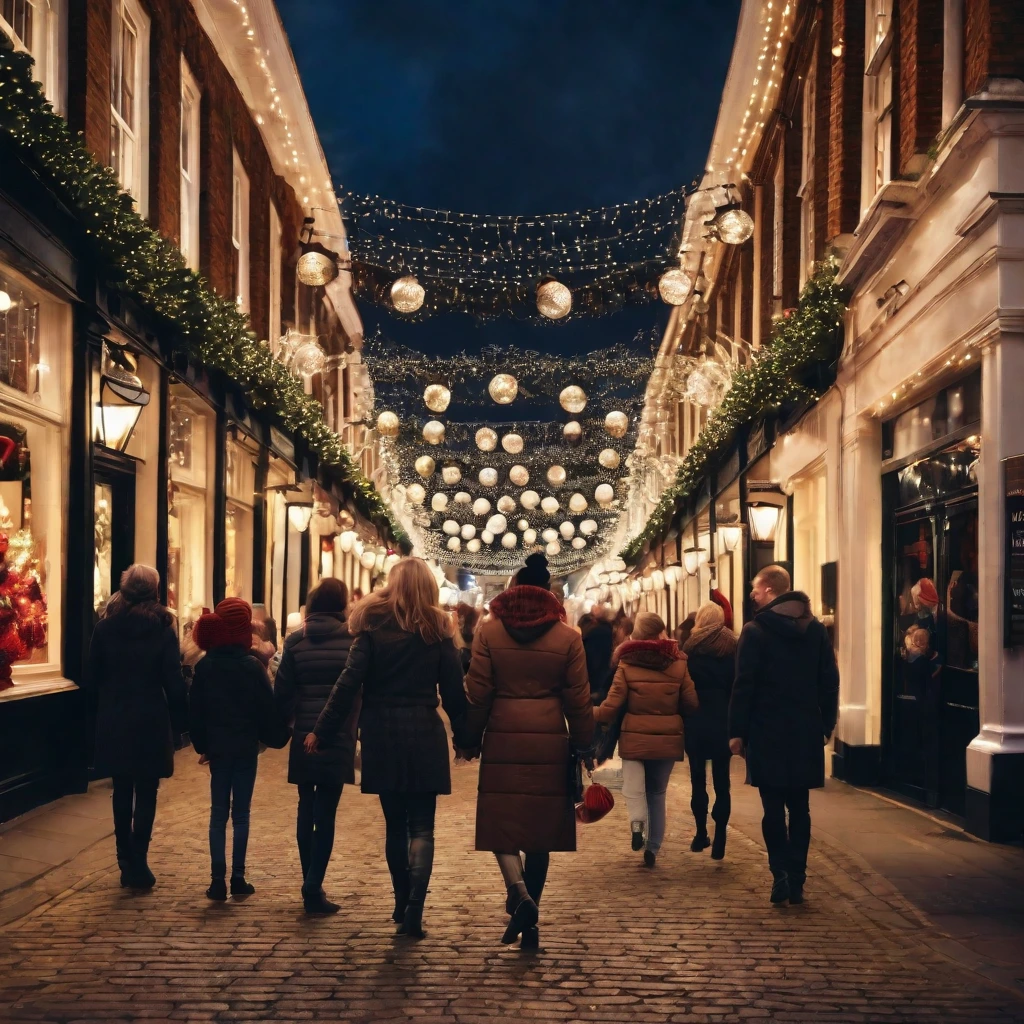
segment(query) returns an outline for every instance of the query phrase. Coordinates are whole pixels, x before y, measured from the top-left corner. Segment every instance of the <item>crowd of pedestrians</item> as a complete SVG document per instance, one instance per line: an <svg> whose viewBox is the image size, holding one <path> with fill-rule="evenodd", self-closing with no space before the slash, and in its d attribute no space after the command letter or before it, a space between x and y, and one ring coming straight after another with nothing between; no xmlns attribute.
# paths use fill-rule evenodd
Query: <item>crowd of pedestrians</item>
<svg viewBox="0 0 1024 1024"><path fill-rule="evenodd" d="M658 615L641 611L633 621L597 608L577 628L569 627L542 554L534 554L483 616L464 608L457 620L439 607L436 580L424 562L411 556L394 565L385 587L350 605L345 583L325 578L307 597L305 620L278 648L274 622L239 599L227 599L199 617L181 647L169 613L158 603L159 576L145 565L128 568L94 633L87 682L96 710L96 768L113 779L115 842L122 886L146 889L156 884L147 860L160 781L173 773L175 737L185 732L210 773L210 900L254 894L246 873L250 809L261 749L289 745L288 781L297 787L296 833L304 908L314 915L339 911L323 890L343 787L354 783L358 744L362 792L378 796L385 824L384 856L391 876L398 933L417 940L427 935L422 923L433 863L437 796L451 793L451 749L439 705L449 720L456 760L480 760L475 849L493 853L506 889L504 943L537 948L540 903L552 853L576 850L576 772L619 751L631 846L652 870L665 837L667 785L677 762L689 760L694 833L690 850L724 858L730 809L730 757L745 756L749 780L760 792L774 903L802 903L810 832L808 790L824 785L824 747L837 721L838 674L829 636L780 565L761 570L752 587L753 616L736 639L727 602L720 598L700 607L673 640ZM228 872L226 832L232 822L231 864ZM707 763L715 800L708 796Z"/></svg>

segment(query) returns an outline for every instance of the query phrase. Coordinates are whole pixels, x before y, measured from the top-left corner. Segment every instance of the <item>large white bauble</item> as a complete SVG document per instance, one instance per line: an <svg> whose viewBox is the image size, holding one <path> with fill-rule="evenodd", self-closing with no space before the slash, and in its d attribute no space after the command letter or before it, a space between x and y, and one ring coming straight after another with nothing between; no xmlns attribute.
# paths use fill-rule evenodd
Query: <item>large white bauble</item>
<svg viewBox="0 0 1024 1024"><path fill-rule="evenodd" d="M488 390L490 396L497 404L506 405L511 403L516 397L518 390L518 383L511 374L501 373L494 376L489 383Z"/></svg>
<svg viewBox="0 0 1024 1024"><path fill-rule="evenodd" d="M498 479L498 474L496 469L489 467L485 467L478 473L478 478L481 485L487 487L492 487L497 485Z"/></svg>
<svg viewBox="0 0 1024 1024"><path fill-rule="evenodd" d="M461 528L460 535L461 533L462 538L468 541L474 538L476 534L476 527L472 524L464 524Z"/></svg>
<svg viewBox="0 0 1024 1024"><path fill-rule="evenodd" d="M493 533L489 529L485 529L480 533L480 538L484 544L488 545L493 544L495 538Z"/></svg>
<svg viewBox="0 0 1024 1024"><path fill-rule="evenodd" d="M541 502L542 511L550 515L558 511L559 505L557 499L552 496L546 496Z"/></svg>
<svg viewBox="0 0 1024 1024"><path fill-rule="evenodd" d="M376 561L376 550L368 547L363 550L360 555L360 563L364 568L371 569L374 565Z"/></svg>
<svg viewBox="0 0 1024 1024"><path fill-rule="evenodd" d="M455 465L447 465L442 468L442 479L445 484L451 486L460 482L462 477L461 468Z"/></svg>
<svg viewBox="0 0 1024 1024"><path fill-rule="evenodd" d="M568 541L575 535L575 527L573 523L569 521L563 521L559 527L559 533L561 534L562 538Z"/></svg>
<svg viewBox="0 0 1024 1024"><path fill-rule="evenodd" d="M540 503L540 497L535 490L527 490L522 493L520 497L520 502L523 507L528 510L535 509Z"/></svg>
<svg viewBox="0 0 1024 1024"><path fill-rule="evenodd" d="M580 533L588 537L597 533L598 525L596 521L592 519L585 519L580 524Z"/></svg>
<svg viewBox="0 0 1024 1024"><path fill-rule="evenodd" d="M434 474L436 467L434 459L427 455L423 455L416 459L415 466L416 471L422 478L428 478Z"/></svg>
<svg viewBox="0 0 1024 1024"><path fill-rule="evenodd" d="M507 528L507 518L501 513L491 516L487 523L487 531L495 535L500 534L505 532Z"/></svg>
<svg viewBox="0 0 1024 1024"><path fill-rule="evenodd" d="M382 411L377 418L377 431L383 437L394 437L398 435L400 427L400 422L397 414L391 411Z"/></svg>
<svg viewBox="0 0 1024 1024"><path fill-rule="evenodd" d="M624 437L628 429L629 423L628 417L624 412L615 410L608 413L605 419L605 428L608 434L613 437L618 438Z"/></svg>
<svg viewBox="0 0 1024 1024"><path fill-rule="evenodd" d="M587 403L587 397L583 389L576 385L571 385L562 390L559 397L559 401L563 409L573 414L577 414L583 411Z"/></svg>
<svg viewBox="0 0 1024 1024"><path fill-rule="evenodd" d="M466 550L472 553L478 553L481 549L482 546L480 538L475 538L468 541L466 545Z"/></svg>
<svg viewBox="0 0 1024 1024"><path fill-rule="evenodd" d="M563 427L563 437L568 441L573 443L579 441L582 436L582 425L577 421L573 420L566 423Z"/></svg>
<svg viewBox="0 0 1024 1024"><path fill-rule="evenodd" d="M456 503L468 505L472 503L472 498L468 491L460 491L455 494L454 499Z"/></svg>
<svg viewBox="0 0 1024 1024"><path fill-rule="evenodd" d="M587 511L588 503L584 495L577 492L572 495L569 500L569 510L577 514Z"/></svg>
<svg viewBox="0 0 1024 1024"><path fill-rule="evenodd" d="M442 528L444 532L450 536L457 536L460 532L460 526L457 521L449 519L444 522Z"/></svg>
<svg viewBox="0 0 1024 1024"><path fill-rule="evenodd" d="M450 536L447 542L447 548L455 553L461 549L461 539L457 536Z"/></svg>
<svg viewBox="0 0 1024 1024"><path fill-rule="evenodd" d="M515 486L524 487L529 481L529 473L525 466L519 465L514 465L509 472L509 479Z"/></svg>
<svg viewBox="0 0 1024 1024"><path fill-rule="evenodd" d="M517 506L515 499L507 495L503 495L498 499L497 506L498 511L507 514L514 512Z"/></svg>
<svg viewBox="0 0 1024 1024"><path fill-rule="evenodd" d="M545 551L547 555L552 556L558 555L561 550L561 544L557 541L552 541L546 545Z"/></svg>
<svg viewBox="0 0 1024 1024"><path fill-rule="evenodd" d="M551 465L547 472L547 482L553 487L560 487L565 483L566 477L566 472L563 466L559 465Z"/></svg>
<svg viewBox="0 0 1024 1024"><path fill-rule="evenodd" d="M556 280L549 280L539 285L536 294L536 302L538 311L544 316L550 319L561 319L571 311L572 297L570 289L562 283Z"/></svg>
<svg viewBox="0 0 1024 1024"><path fill-rule="evenodd" d="M543 529L541 536L544 541L549 543L558 540L559 536L558 532L552 528Z"/></svg>
<svg viewBox="0 0 1024 1024"><path fill-rule="evenodd" d="M581 550L587 547L587 541L581 536L572 537L572 547L577 550Z"/></svg>
<svg viewBox="0 0 1024 1024"><path fill-rule="evenodd" d="M490 513L491 509L491 502L485 498L479 498L473 503L472 510L475 516L481 517Z"/></svg>
<svg viewBox="0 0 1024 1024"><path fill-rule="evenodd" d="M595 498L599 504L604 505L610 504L614 499L614 489L611 484L603 483L598 485L595 491Z"/></svg>
<svg viewBox="0 0 1024 1024"><path fill-rule="evenodd" d="M524 546L531 546L535 544L537 540L537 531L532 528L529 528L523 531L523 542Z"/></svg>
<svg viewBox="0 0 1024 1024"><path fill-rule="evenodd" d="M492 428L486 427L482 427L475 433L475 441L479 450L486 452L492 451L497 447L498 435Z"/></svg>
<svg viewBox="0 0 1024 1024"><path fill-rule="evenodd" d="M517 524L517 528L521 531L525 531L529 526L529 522L525 519L519 519Z"/></svg>
<svg viewBox="0 0 1024 1024"><path fill-rule="evenodd" d="M510 433L503 436L501 442L503 449L510 454L518 454L523 450L524 444L522 436L516 433Z"/></svg>
<svg viewBox="0 0 1024 1024"><path fill-rule="evenodd" d="M502 537L501 542L504 549L512 549L516 547L518 542L518 538L516 534L507 531Z"/></svg>
<svg viewBox="0 0 1024 1024"><path fill-rule="evenodd" d="M390 295L394 308L402 313L412 313L420 309L423 304L425 296L425 290L414 275L409 274L398 278L393 283L390 290Z"/></svg>
<svg viewBox="0 0 1024 1024"><path fill-rule="evenodd" d="M448 507L448 496L442 492L437 492L432 496L431 503L432 510L440 512L443 511Z"/></svg>
<svg viewBox="0 0 1024 1024"><path fill-rule="evenodd" d="M451 394L448 388L440 384L431 384L425 389L423 398L427 408L434 412L439 413L443 412L447 409L451 399Z"/></svg>
<svg viewBox="0 0 1024 1024"><path fill-rule="evenodd" d="M426 495L425 489L418 483L412 483L407 487L406 492L407 498L414 504L421 504L424 502Z"/></svg>
<svg viewBox="0 0 1024 1024"><path fill-rule="evenodd" d="M424 440L433 445L437 445L444 441L445 433L445 429L444 424L436 420L429 420L424 426L422 432Z"/></svg>
<svg viewBox="0 0 1024 1024"><path fill-rule="evenodd" d="M617 469L620 463L620 456L618 452L611 448L606 448L601 451L598 457L599 463L603 468L611 470Z"/></svg>

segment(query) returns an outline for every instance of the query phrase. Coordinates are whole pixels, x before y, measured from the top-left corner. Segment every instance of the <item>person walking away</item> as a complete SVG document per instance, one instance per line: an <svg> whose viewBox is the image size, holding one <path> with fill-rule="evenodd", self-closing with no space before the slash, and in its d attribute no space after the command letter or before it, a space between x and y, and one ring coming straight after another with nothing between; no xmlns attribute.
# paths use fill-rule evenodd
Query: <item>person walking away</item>
<svg viewBox="0 0 1024 1024"><path fill-rule="evenodd" d="M193 746L210 768L211 808L209 826L211 881L206 893L211 900L224 901L228 894L226 863L226 826L230 814L233 830L230 893L234 896L252 895L256 889L245 878L251 802L256 780L260 744L283 748L290 735L276 708L266 669L252 649L251 608L243 599L230 598L220 602L212 613L203 612L192 631L197 643L207 654L197 665L190 693L189 723Z"/></svg>
<svg viewBox="0 0 1024 1024"><path fill-rule="evenodd" d="M114 833L121 886L148 890L156 883L148 859L160 779L173 775L175 738L187 729L187 699L177 638L169 611L158 602L160 575L150 566L134 564L122 573L119 591L112 596L92 634L86 678L87 695L96 716L95 765L98 774L112 777Z"/></svg>
<svg viewBox="0 0 1024 1024"><path fill-rule="evenodd" d="M576 752L588 758L595 726L582 637L565 623L565 609L549 590L550 578L543 553L531 554L510 588L490 602L490 618L477 629L466 686L470 708L466 739L473 749L482 745L476 820L476 850L494 852L506 886L509 921L501 941L508 945L521 935L524 950L539 947L538 910L552 852L576 850L575 796L570 785L570 759Z"/></svg>
<svg viewBox="0 0 1024 1024"><path fill-rule="evenodd" d="M676 763L685 757L684 716L697 712L698 700L687 667L687 659L674 640L667 640L665 622L651 611L637 614L632 637L617 650L618 666L607 697L594 711L595 721L610 725L622 717L618 747L623 767L623 795L626 800L634 851L644 850L644 865L653 869L664 838L666 823L666 796L669 780Z"/></svg>
<svg viewBox="0 0 1024 1024"><path fill-rule="evenodd" d="M437 710L439 699L451 723L456 749L460 749L466 704L460 660L453 641L451 620L438 604L438 588L433 576L421 558L404 558L391 569L386 587L360 600L349 615L349 629L355 638L346 664L304 745L308 754L322 756L340 741L356 700L363 695L359 721L362 751L361 792L378 795L386 823L385 855L395 893L394 921L400 925L398 934L423 939L422 917L433 864L436 797L451 792L450 763L446 730Z"/></svg>
<svg viewBox="0 0 1024 1024"><path fill-rule="evenodd" d="M613 631L607 607L595 604L591 614L592 618L588 625L582 628L582 633L589 681L593 702L599 703L607 692L612 673Z"/></svg>
<svg viewBox="0 0 1024 1024"><path fill-rule="evenodd" d="M353 639L346 625L348 594L346 583L328 576L307 596L305 625L287 639L273 689L280 713L293 725L288 768L288 782L298 787L296 834L303 880L301 892L306 913L328 914L337 912L341 906L326 899L322 886L334 844L336 814L344 784L353 784L357 726L360 703L356 700L333 745L312 756L305 751L304 739L314 728L335 683L346 667Z"/></svg>
<svg viewBox="0 0 1024 1024"><path fill-rule="evenodd" d="M674 637L681 648L694 630L696 613L691 611L677 626L674 632Z"/></svg>
<svg viewBox="0 0 1024 1024"><path fill-rule="evenodd" d="M749 782L759 789L764 812L762 829L773 879L771 903L802 904L811 831L809 789L824 787L824 745L830 739L838 717L839 675L831 643L825 627L812 615L807 595L792 591L788 571L774 564L761 571L754 580L751 596L757 612L741 631L737 653L737 670L729 716L730 750L746 756Z"/></svg>
<svg viewBox="0 0 1024 1024"><path fill-rule="evenodd" d="M460 656L464 672L468 670L470 662L474 635L480 620L480 614L476 607L466 604L460 604L458 610L459 629L462 642L460 649Z"/></svg>
<svg viewBox="0 0 1024 1024"><path fill-rule="evenodd" d="M725 853L728 821L731 811L728 710L734 680L737 639L727 625L724 611L718 602L712 601L701 606L696 613L694 629L682 648L688 659L688 669L695 686L700 708L686 723L686 748L691 780L691 807L696 825L696 833L690 849L697 853L712 845L711 859L722 859ZM709 801L707 786L707 764L710 760L715 802L710 815L715 824L714 843L709 839L707 828Z"/></svg>

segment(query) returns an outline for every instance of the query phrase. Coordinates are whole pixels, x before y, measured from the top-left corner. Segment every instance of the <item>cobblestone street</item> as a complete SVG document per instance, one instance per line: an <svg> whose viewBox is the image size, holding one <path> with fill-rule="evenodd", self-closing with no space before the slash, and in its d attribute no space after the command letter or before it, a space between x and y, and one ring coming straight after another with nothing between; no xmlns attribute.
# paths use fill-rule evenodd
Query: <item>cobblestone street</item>
<svg viewBox="0 0 1024 1024"><path fill-rule="evenodd" d="M758 1018L785 1021L1024 1021L1024 1003L1008 987L998 987L937 950L930 925L913 906L832 845L814 844L806 905L783 910L770 907L754 797L735 775L736 821L724 863L690 853L687 773L678 771L671 788L669 834L656 871L646 871L630 850L623 811L580 831L580 854L556 856L542 907L541 952L533 957L501 946L503 890L492 858L472 851L475 767L455 769L455 794L440 804L436 868L426 916L429 938L416 944L392 936L389 881L382 859L382 824L376 799L347 791L340 808L338 839L326 890L344 906L336 918L310 919L301 912L292 826L294 790L284 783L284 755L264 753L254 806L249 868L258 894L220 906L206 901L206 781L191 751L179 754L179 772L162 789L152 861L160 883L149 895L119 889L112 840L101 841L54 873L63 880L37 908L5 925L0 946L0 1019L10 1024L110 1020L460 1022L530 1021L693 1022Z"/></svg>

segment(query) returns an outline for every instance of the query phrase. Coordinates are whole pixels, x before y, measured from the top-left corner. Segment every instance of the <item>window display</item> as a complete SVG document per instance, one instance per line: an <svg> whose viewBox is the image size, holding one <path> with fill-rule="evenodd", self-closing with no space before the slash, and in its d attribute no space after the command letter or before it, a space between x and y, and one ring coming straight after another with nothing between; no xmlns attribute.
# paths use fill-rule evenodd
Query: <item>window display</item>
<svg viewBox="0 0 1024 1024"><path fill-rule="evenodd" d="M239 597L252 602L253 551L253 509L258 445L247 438L228 438L226 454L225 586L225 594L229 597Z"/></svg>

